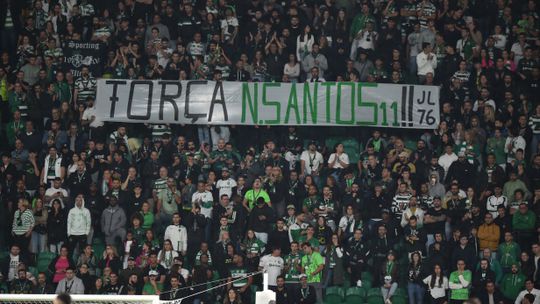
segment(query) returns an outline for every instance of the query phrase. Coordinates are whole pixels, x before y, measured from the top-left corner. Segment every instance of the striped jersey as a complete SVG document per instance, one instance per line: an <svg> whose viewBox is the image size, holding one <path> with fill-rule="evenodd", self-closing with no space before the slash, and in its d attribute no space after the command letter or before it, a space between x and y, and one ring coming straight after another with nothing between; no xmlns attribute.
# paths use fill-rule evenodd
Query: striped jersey
<svg viewBox="0 0 540 304"><path fill-rule="evenodd" d="M396 193L396 194L393 199L391 207L391 210L397 220L401 220L402 215L404 210L408 208L409 201L412 196L410 193L406 192L407 193Z"/></svg>

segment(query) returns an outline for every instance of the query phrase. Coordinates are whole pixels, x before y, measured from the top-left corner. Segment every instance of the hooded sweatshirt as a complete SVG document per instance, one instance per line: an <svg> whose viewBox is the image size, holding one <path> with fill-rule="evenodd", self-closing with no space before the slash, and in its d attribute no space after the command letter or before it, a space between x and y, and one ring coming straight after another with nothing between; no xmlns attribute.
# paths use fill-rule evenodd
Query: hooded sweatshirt
<svg viewBox="0 0 540 304"><path fill-rule="evenodd" d="M524 285L526 278L526 276L519 272L515 274L512 273L508 273L503 276L500 289L502 293L506 298L511 299L515 299L519 295L520 291L524 289Z"/></svg>
<svg viewBox="0 0 540 304"><path fill-rule="evenodd" d="M102 214L101 219L101 227L103 232L107 235L112 235L121 229L125 229L126 220L126 216L124 210L117 205L113 205L115 206L110 206L105 209Z"/></svg>
<svg viewBox="0 0 540 304"><path fill-rule="evenodd" d="M446 191L444 186L440 181L440 177L438 173L436 172L431 172L430 177L430 182L428 187L429 189L429 195L433 197L438 196L442 198L445 196ZM431 184L431 178L433 177L436 179L435 184Z"/></svg>
<svg viewBox="0 0 540 304"><path fill-rule="evenodd" d="M82 201L81 208L76 205L70 210L68 214L67 225L67 232L68 236L78 236L87 235L90 233L91 223L91 215L89 210L83 206L85 206L84 198Z"/></svg>

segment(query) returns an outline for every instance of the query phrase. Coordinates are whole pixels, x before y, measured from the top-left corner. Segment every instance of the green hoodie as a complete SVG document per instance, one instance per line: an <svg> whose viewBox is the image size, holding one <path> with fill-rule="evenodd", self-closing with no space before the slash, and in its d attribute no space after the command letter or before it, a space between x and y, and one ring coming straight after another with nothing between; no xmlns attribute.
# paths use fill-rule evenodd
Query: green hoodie
<svg viewBox="0 0 540 304"><path fill-rule="evenodd" d="M535 215L532 211L528 210L525 214L523 214L519 211L514 214L512 220L512 226L514 230L519 231L532 231L534 229L536 220L536 216Z"/></svg>
<svg viewBox="0 0 540 304"><path fill-rule="evenodd" d="M501 284L501 291L504 296L509 299L515 299L518 295L524 288L524 284L526 279L526 276L519 272L516 274L508 273L504 275Z"/></svg>

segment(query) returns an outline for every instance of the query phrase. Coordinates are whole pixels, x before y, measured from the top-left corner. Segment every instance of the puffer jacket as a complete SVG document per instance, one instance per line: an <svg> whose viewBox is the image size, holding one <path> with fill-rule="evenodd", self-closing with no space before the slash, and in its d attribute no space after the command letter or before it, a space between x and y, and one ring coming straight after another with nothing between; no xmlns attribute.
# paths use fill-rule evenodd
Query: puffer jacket
<svg viewBox="0 0 540 304"><path fill-rule="evenodd" d="M76 236L87 235L90 233L91 223L91 215L89 210L84 207L85 204L83 199L81 207L77 207L76 205L70 210L68 214L67 225L67 232L68 236L72 236L72 235Z"/></svg>
<svg viewBox="0 0 540 304"><path fill-rule="evenodd" d="M500 228L497 224L493 223L489 225L484 223L484 224L480 225L478 229L478 236L480 243L480 249L482 250L489 247L492 251L496 251L498 247L500 238Z"/></svg>

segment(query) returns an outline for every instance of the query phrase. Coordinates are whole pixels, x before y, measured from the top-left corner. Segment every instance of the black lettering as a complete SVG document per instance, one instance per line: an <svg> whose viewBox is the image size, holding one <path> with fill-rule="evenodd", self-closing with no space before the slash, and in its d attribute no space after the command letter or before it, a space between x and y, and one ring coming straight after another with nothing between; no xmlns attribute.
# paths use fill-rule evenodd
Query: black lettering
<svg viewBox="0 0 540 304"><path fill-rule="evenodd" d="M402 126L406 126L406 117L407 99L407 87L405 86L402 87L401 106L401 124Z"/></svg>
<svg viewBox="0 0 540 304"><path fill-rule="evenodd" d="M203 118L207 115L203 113L190 113L189 110L189 104L191 88L192 85L206 85L208 81L204 80L196 80L194 81L188 81L186 91L185 112L184 116L187 118L191 118L192 119L191 124L195 123L199 118Z"/></svg>
<svg viewBox="0 0 540 304"><path fill-rule="evenodd" d="M128 119L141 120L148 120L151 115L152 98L153 88L153 82L151 81L139 80L135 80L131 82L130 93L128 103L127 115ZM147 106L147 110L145 115L134 115L130 113L132 113L133 97L137 85L148 85L148 89Z"/></svg>
<svg viewBox="0 0 540 304"><path fill-rule="evenodd" d="M226 106L225 101L225 99L223 87L223 82L219 81L216 84L213 94L209 111L208 119L208 123L212 121L213 113L215 104L221 104L223 109L223 116L225 121L228 121L228 115ZM220 99L216 99L217 94L219 89L220 93Z"/></svg>
<svg viewBox="0 0 540 304"><path fill-rule="evenodd" d="M163 114L164 102L168 102L173 105L174 111L174 120L178 122L178 118L179 112L178 107L175 101L175 99L181 96L182 87L180 82L178 81L159 81L158 84L162 85L161 92L160 100L159 119L163 121ZM168 84L173 85L177 86L177 93L172 95L167 95L166 92L166 88Z"/></svg>
<svg viewBox="0 0 540 304"><path fill-rule="evenodd" d="M119 100L118 95L117 97L118 89L118 85L124 85L128 82L120 80L119 80L108 80L104 83L108 84L112 84L113 85L113 89L112 96L108 99L111 101L110 114L110 118L114 118L116 104Z"/></svg>
<svg viewBox="0 0 540 304"><path fill-rule="evenodd" d="M407 118L408 124L409 126L413 126L413 114L414 96L414 86L409 86L409 94L408 113L408 120Z"/></svg>

